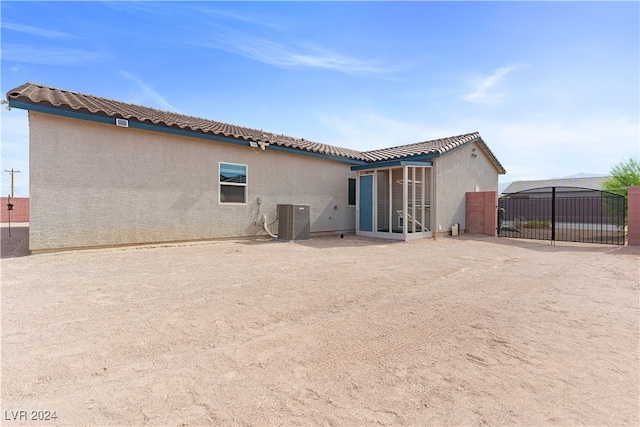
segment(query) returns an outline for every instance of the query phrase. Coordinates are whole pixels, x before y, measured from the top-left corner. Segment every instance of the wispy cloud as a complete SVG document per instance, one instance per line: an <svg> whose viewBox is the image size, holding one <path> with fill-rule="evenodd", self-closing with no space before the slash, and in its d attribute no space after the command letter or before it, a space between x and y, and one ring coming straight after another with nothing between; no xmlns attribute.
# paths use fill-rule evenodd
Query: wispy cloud
<svg viewBox="0 0 640 427"><path fill-rule="evenodd" d="M85 51L78 49L56 48L34 48L29 46L10 44L6 44L2 50L2 59L15 62L45 65L77 65L98 62L107 59L109 55L102 53Z"/></svg>
<svg viewBox="0 0 640 427"><path fill-rule="evenodd" d="M316 45L275 41L271 39L254 37L240 32L235 32L221 36L205 38L193 43L209 48L216 49L243 56L256 61L279 67L305 67L326 69L348 74L383 74L394 70L379 65L372 61L362 60L338 53Z"/></svg>
<svg viewBox="0 0 640 427"><path fill-rule="evenodd" d="M522 65L509 65L511 66L501 67L497 69L489 76L478 79L474 82L474 89L462 96L463 100L470 102L484 103L494 101L503 97L507 94L499 91L500 85L508 74L522 67Z"/></svg>
<svg viewBox="0 0 640 427"><path fill-rule="evenodd" d="M151 14L161 20L169 19L174 20L176 13L189 22L189 26L182 27L179 36L171 39L171 43L185 43L226 52L276 67L285 68L301 67L330 70L351 75L383 75L399 69L386 66L374 60L353 57L316 44L307 43L299 37L291 34L290 30L296 27L285 22L280 18L246 11L238 12L210 6L210 3L191 3L182 7L178 10L164 8L162 2L154 3L128 3L113 2L108 5L133 14Z"/></svg>
<svg viewBox="0 0 640 427"><path fill-rule="evenodd" d="M136 84L141 93L137 95L138 98L131 102L148 105L151 104L151 105L164 110L180 113L179 109L171 104L155 90L150 86L138 78L125 71L119 71L122 76Z"/></svg>
<svg viewBox="0 0 640 427"><path fill-rule="evenodd" d="M271 29L282 31L288 28L284 25L275 21L271 18L254 15L244 14L216 9L206 8L208 9L196 9L210 17L220 17L254 25L265 27Z"/></svg>
<svg viewBox="0 0 640 427"><path fill-rule="evenodd" d="M62 39L77 38L76 36L71 34L55 30L51 30L43 28L26 25L12 23L6 22L2 22L1 27L4 29L16 31L33 35L54 39Z"/></svg>

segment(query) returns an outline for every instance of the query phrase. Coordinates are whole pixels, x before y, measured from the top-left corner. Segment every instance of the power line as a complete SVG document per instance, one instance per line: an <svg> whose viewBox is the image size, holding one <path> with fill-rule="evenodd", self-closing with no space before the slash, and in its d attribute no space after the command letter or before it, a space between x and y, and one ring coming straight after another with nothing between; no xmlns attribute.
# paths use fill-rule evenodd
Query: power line
<svg viewBox="0 0 640 427"><path fill-rule="evenodd" d="M9 159L8 159L3 155L5 154L1 154L2 160L7 163L10 165L8 166L14 167L14 166Z"/></svg>
<svg viewBox="0 0 640 427"><path fill-rule="evenodd" d="M28 183L23 175L18 175L16 181L17 181L12 188L12 198L16 186L19 194L28 194L28 187L29 187ZM0 153L2 158L2 162L6 164L15 170L16 168L14 164L3 154ZM4 175L1 180L2 184L2 187L9 186L8 179L4 179ZM8 170L4 170L8 172Z"/></svg>
<svg viewBox="0 0 640 427"><path fill-rule="evenodd" d="M5 170L5 172L10 173L11 173L11 198L15 197L14 196L14 175L15 173L19 173L21 171L17 170L17 171L12 168L11 170Z"/></svg>

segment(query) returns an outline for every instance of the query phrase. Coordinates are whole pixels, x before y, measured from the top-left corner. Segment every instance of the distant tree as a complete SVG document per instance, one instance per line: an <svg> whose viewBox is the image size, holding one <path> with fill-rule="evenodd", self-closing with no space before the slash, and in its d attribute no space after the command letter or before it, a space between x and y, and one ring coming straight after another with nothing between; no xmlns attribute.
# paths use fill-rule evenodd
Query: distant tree
<svg viewBox="0 0 640 427"><path fill-rule="evenodd" d="M610 175L603 183L603 189L610 192L622 195L627 196L627 188L630 186L640 186L640 161L631 158L627 161L624 161L612 167Z"/></svg>
<svg viewBox="0 0 640 427"><path fill-rule="evenodd" d="M632 158L627 161L624 161L612 167L609 177L603 181L602 186L605 191L621 195L628 199L628 186L640 186L640 162ZM621 210L621 206L611 198L603 198L603 208L615 218L619 218L621 222L617 225L622 226L628 224L628 207L625 202L624 215L624 224L622 224L622 219L619 214Z"/></svg>

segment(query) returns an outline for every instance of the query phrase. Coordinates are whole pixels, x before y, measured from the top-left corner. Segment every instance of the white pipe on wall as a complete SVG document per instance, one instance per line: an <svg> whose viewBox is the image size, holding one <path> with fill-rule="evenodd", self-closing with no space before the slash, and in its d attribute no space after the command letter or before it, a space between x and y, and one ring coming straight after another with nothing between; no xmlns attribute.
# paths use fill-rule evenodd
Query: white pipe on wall
<svg viewBox="0 0 640 427"><path fill-rule="evenodd" d="M277 238L277 235L274 235L268 228L267 223L267 219L266 214L264 214L262 220L263 218L263 228L268 235L273 238Z"/></svg>

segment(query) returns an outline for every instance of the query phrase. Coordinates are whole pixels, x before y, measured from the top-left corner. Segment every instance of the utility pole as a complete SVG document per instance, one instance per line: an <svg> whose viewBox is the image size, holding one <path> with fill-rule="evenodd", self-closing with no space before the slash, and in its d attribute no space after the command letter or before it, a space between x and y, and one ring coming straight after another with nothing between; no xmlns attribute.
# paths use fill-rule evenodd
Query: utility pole
<svg viewBox="0 0 640 427"><path fill-rule="evenodd" d="M14 174L21 172L18 170L14 170L13 168L10 170L5 170L5 172L10 173L11 173L11 193L10 197L13 198L14 196Z"/></svg>

